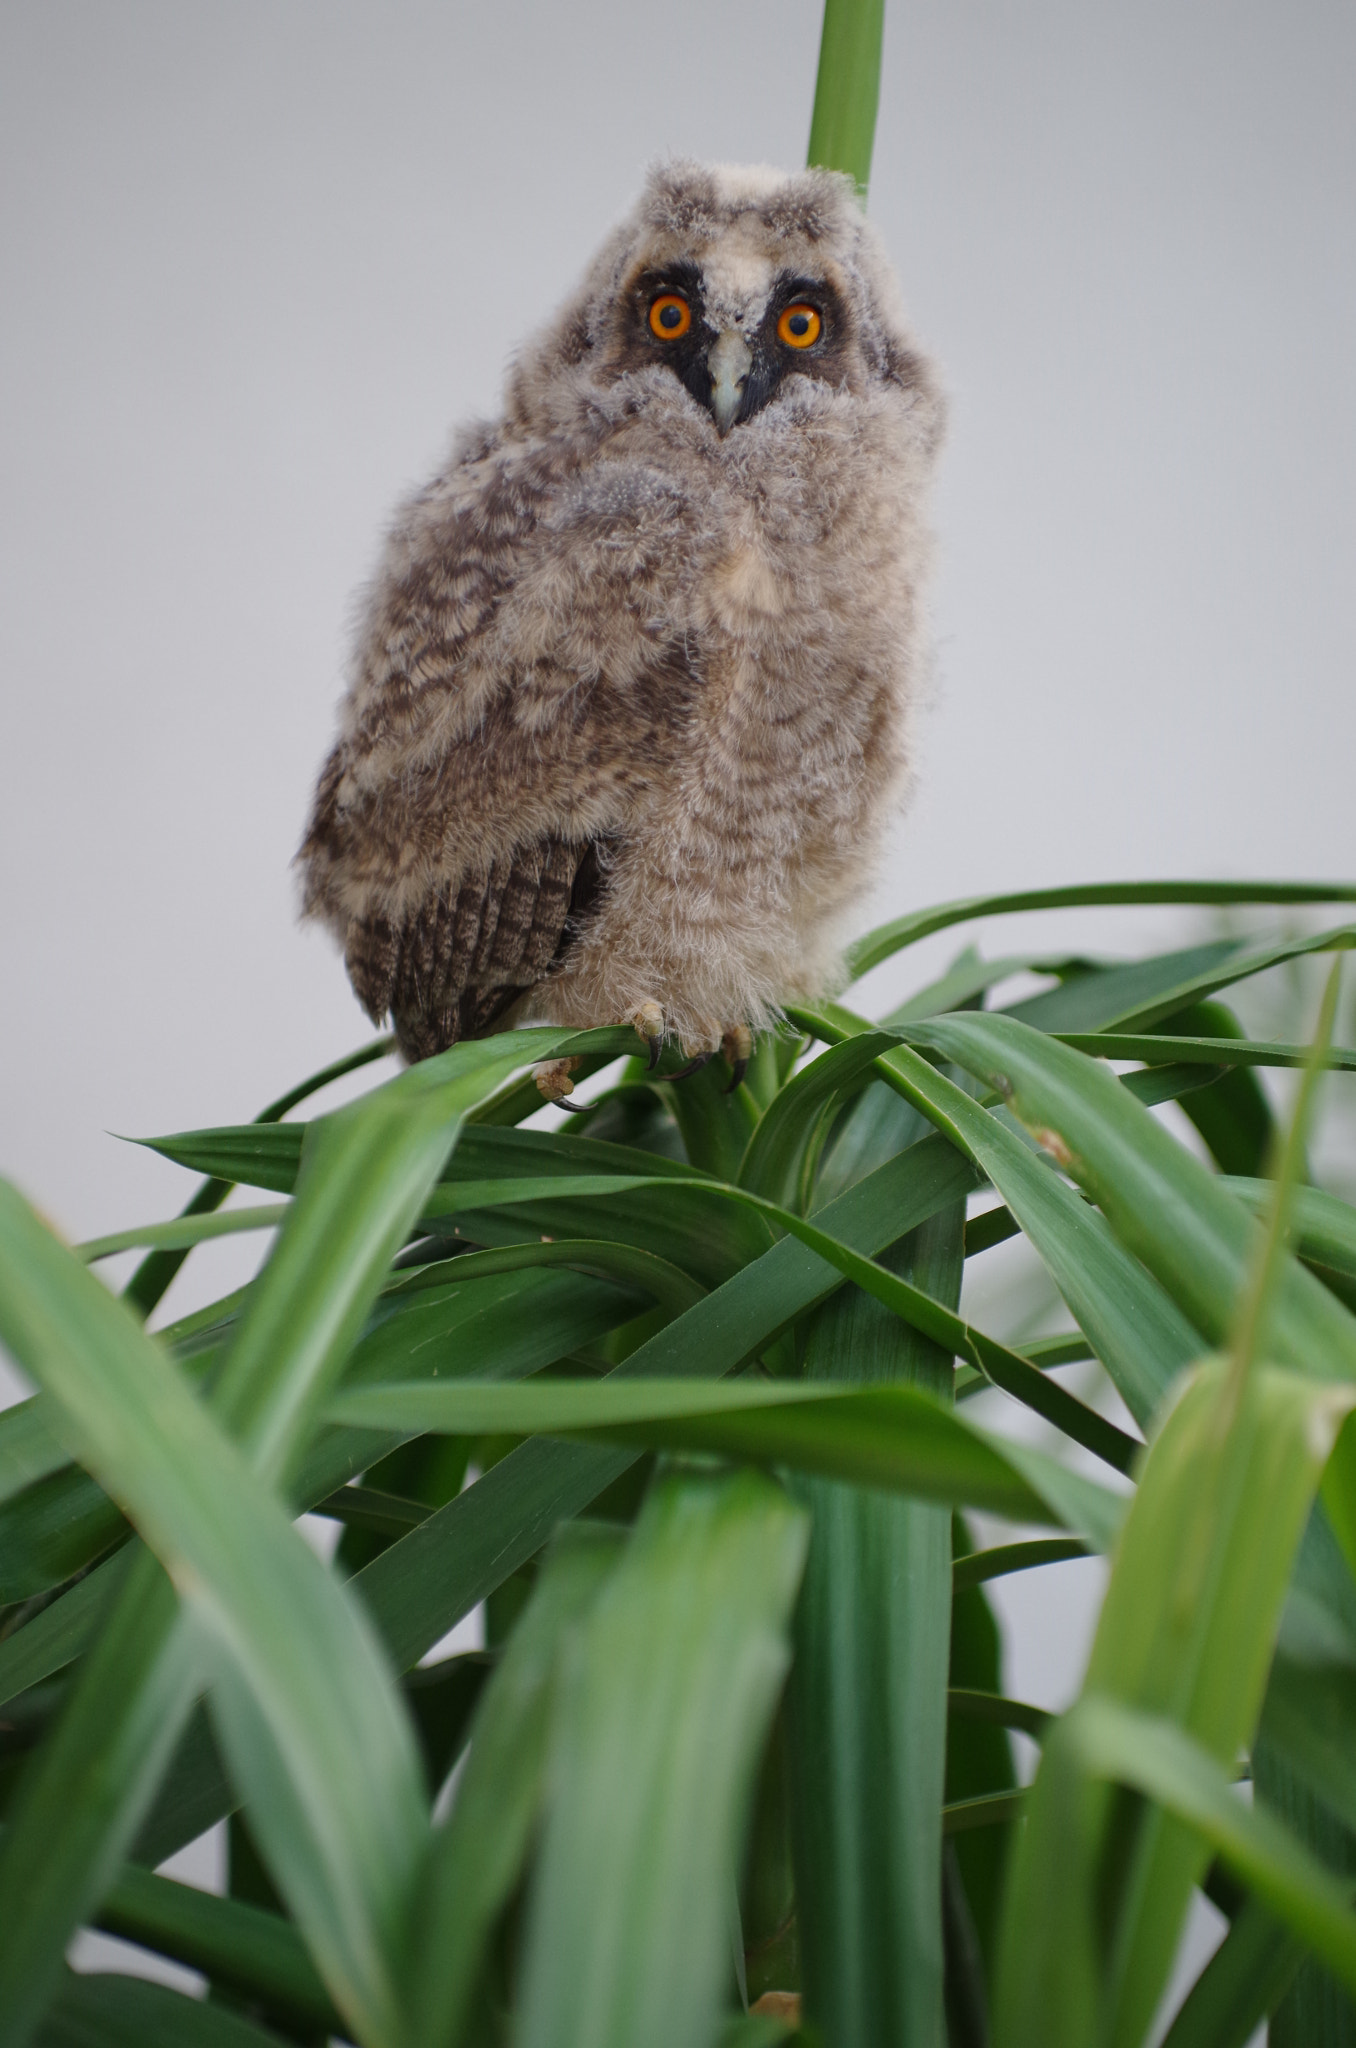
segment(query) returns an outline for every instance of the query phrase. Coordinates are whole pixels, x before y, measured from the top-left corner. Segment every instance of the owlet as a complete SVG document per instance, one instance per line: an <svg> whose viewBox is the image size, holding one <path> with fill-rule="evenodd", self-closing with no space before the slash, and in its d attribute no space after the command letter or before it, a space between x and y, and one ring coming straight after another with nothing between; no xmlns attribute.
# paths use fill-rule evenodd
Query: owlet
<svg viewBox="0 0 1356 2048"><path fill-rule="evenodd" d="M817 996L832 983L846 906L862 888L908 772L910 714L920 667L920 587L929 551L923 504L942 420L936 380L906 328L889 264L845 177L675 162L659 168L570 301L512 368L502 418L464 431L447 462L398 515L368 597L338 739L320 776L301 853L305 904L340 940L354 989L374 1021L389 1012L403 1053L416 1060L495 1026L536 1019L579 1027L633 1020L656 1051L667 1035L698 1057L723 1043L733 1065L786 1001Z"/></svg>

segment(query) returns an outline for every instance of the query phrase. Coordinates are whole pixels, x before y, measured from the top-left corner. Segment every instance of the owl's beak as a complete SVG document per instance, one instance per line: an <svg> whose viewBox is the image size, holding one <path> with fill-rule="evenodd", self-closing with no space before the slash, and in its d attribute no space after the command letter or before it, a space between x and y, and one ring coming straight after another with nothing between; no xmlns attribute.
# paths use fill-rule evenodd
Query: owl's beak
<svg viewBox="0 0 1356 2048"><path fill-rule="evenodd" d="M738 329L725 329L720 332L708 351L707 364L711 381L710 406L719 434L723 437L736 421L743 402L746 380L753 363L752 353Z"/></svg>

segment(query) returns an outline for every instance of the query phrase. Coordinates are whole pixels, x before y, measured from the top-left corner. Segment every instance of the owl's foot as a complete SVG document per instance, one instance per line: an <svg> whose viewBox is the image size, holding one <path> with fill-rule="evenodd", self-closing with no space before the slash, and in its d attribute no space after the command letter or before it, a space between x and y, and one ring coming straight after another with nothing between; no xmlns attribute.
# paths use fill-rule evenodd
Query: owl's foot
<svg viewBox="0 0 1356 2048"><path fill-rule="evenodd" d="M720 1031L715 1025L708 1026L698 1039L697 1048L682 1066L663 1077L667 1081L678 1081L687 1078L705 1066L719 1049L731 1068L732 1078L725 1092L734 1093L743 1082L752 1052L752 1035L747 1024L737 1024ZM652 1073L657 1066L662 1053L666 1032L663 1008L657 1001L647 1001L636 1009L627 1020L648 1045L648 1068ZM684 1053L689 1051L690 1041L684 1041Z"/></svg>
<svg viewBox="0 0 1356 2048"><path fill-rule="evenodd" d="M648 1069L653 1072L661 1056L665 1034L664 1012L658 1001L647 1001L639 1006L628 1020L639 1035L646 1041L648 1048Z"/></svg>
<svg viewBox="0 0 1356 2048"><path fill-rule="evenodd" d="M565 1100L573 1091L574 1084L571 1076L581 1063L579 1057L566 1057L539 1064L534 1070L534 1078L539 1091L547 1102L554 1103L569 1109L581 1108Z"/></svg>

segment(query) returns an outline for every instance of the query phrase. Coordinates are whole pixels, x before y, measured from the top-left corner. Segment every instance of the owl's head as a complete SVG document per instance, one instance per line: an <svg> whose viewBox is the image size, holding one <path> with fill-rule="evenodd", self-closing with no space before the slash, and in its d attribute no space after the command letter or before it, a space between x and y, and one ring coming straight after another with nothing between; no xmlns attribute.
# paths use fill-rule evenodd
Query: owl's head
<svg viewBox="0 0 1356 2048"><path fill-rule="evenodd" d="M633 213L599 254L580 292L519 366L513 397L528 414L561 372L577 390L580 377L595 389L643 378L645 387L665 390L670 376L724 438L793 392L801 379L860 394L873 384L891 386L936 409L929 368L908 335L891 267L847 177L818 169L789 175L765 167L709 166L679 160L655 168Z"/></svg>

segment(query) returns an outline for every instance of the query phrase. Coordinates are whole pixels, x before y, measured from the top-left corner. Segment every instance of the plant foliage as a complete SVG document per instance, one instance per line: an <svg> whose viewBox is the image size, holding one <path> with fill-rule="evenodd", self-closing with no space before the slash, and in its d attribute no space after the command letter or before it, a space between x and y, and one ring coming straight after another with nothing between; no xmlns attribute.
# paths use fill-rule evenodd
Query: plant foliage
<svg viewBox="0 0 1356 2048"><path fill-rule="evenodd" d="M180 1219L67 1249L12 1187L0 1187L0 1335L39 1391L0 1416L1 1640L0 2043L118 2040L576 2044L807 2040L872 2048L1135 2044L1149 2037L1195 1889L1206 1886L1232 1925L1172 2024L1173 2046L1240 2043L1267 2012L1321 2011L1307 2041L1348 2040L1356 1954L1345 1845L1356 1826L1356 1501L1348 1415L1356 1399L1356 1208L1303 1183L1315 1061L1350 1067L1324 1014L1288 1154L1276 1154L1256 1069L1296 1063L1304 1047L1245 1037L1224 995L1267 967L1356 942L1351 924L1113 962L1046 962L1043 992L1001 1001L1022 961L962 959L876 1024L837 1003L793 1012L731 1095L720 1063L679 1082L646 1070L627 1032L524 1031L458 1047L306 1124L293 1116L332 1069L259 1123L150 1141L207 1178ZM1095 1550L1111 1568L1084 1692L1060 1718L1007 1697L983 1585L1013 1570L1050 1572ZM1036 1342L976 1328L957 1309L965 1264L1008 1236L1026 1240L1068 1310L1063 1328ZM183 1258L229 1223L274 1235L252 1284L151 1334L146 1324ZM67 1972L64 1952L80 1925L101 1926L206 1976L210 2000ZM231 1814L233 1895L216 1899L151 1874L155 1863ZM528 1063L571 1053L597 1078L581 1113L545 1130ZM1117 891L1112 900L1356 902L1356 889L1199 886ZM888 926L856 949L863 965L972 913L968 903ZM487 1650L438 1658L439 1640L484 1600ZM152 1247L120 1300L90 1267L132 1245ZM307 1509L339 1526L328 1570L291 1524ZM954 1543L964 1510L1015 1525L985 1551ZM1041 1745L1034 1783L1017 1786L1007 1729ZM1191 1146L1155 1113L1168 1098L1195 1121ZM217 1211L229 1186L264 1190L267 1205Z"/></svg>

